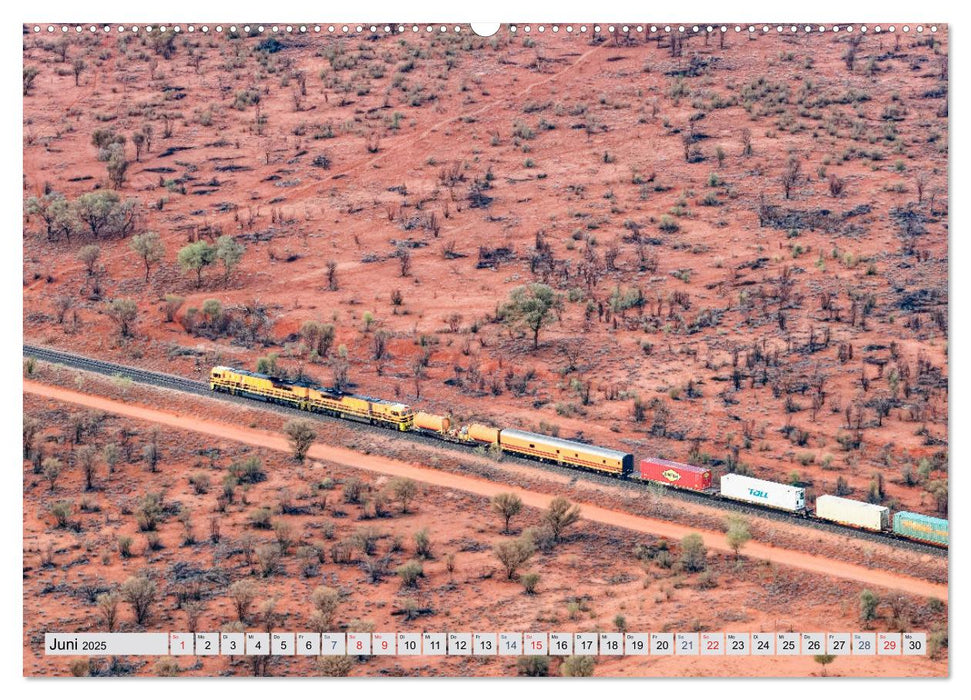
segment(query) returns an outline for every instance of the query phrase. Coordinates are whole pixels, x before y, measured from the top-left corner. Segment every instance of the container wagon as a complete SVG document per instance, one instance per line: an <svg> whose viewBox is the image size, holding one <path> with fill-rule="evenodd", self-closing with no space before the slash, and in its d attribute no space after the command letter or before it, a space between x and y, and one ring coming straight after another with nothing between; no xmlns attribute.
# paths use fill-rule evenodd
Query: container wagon
<svg viewBox="0 0 971 700"><path fill-rule="evenodd" d="M910 512L898 512L894 515L893 524L894 533L907 538L921 541L940 546L947 547L949 543L949 535L948 520Z"/></svg>
<svg viewBox="0 0 971 700"><path fill-rule="evenodd" d="M642 480L655 482L670 486L698 491L704 491L710 489L712 484L712 475L710 469L658 458L649 458L640 460L640 476Z"/></svg>
<svg viewBox="0 0 971 700"><path fill-rule="evenodd" d="M565 464L626 477L633 471L633 455L618 451L519 430L503 429L499 435L499 444L503 451L560 464Z"/></svg>
<svg viewBox="0 0 971 700"><path fill-rule="evenodd" d="M805 489L780 483L752 478L735 474L726 474L721 477L720 484L720 492L722 497L745 502L762 505L790 512L802 512L805 508Z"/></svg>
<svg viewBox="0 0 971 700"><path fill-rule="evenodd" d="M829 495L821 495L816 498L816 516L821 519L826 520L873 531L882 531L890 528L890 512L888 508L881 506L855 500Z"/></svg>

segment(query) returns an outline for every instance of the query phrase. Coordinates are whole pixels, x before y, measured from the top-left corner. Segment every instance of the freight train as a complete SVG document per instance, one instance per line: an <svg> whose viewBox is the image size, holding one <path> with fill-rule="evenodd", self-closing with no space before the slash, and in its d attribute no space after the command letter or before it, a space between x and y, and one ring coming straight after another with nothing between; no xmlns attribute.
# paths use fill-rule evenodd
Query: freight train
<svg viewBox="0 0 971 700"><path fill-rule="evenodd" d="M640 460L638 474L634 474L634 455L625 452L515 429L496 428L476 423L455 427L449 417L414 410L406 404L345 393L303 382L285 381L268 375L222 366L211 368L210 390L385 427L399 431L409 431L451 442L490 449L548 463L687 490L719 498L751 504L873 532L891 532L897 536L947 548L949 539L947 520L910 512L897 512L892 519L886 507L829 495L816 497L815 514L807 513L805 488L736 474L723 474L717 489L713 486L712 471L707 468L651 457Z"/></svg>

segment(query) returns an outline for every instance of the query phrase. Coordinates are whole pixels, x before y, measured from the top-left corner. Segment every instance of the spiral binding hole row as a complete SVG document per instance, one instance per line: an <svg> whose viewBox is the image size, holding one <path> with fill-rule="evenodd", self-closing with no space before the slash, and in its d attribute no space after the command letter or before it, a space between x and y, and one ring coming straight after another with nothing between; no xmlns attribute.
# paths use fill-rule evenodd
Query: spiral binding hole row
<svg viewBox="0 0 971 700"><path fill-rule="evenodd" d="M310 33L345 34L370 32L397 33L475 33L471 28L458 25L295 25L189 25L177 25L33 25L33 33L75 32L79 34L87 31L91 33L157 32L220 33L226 32L303 34ZM508 25L510 34L538 32L593 33L669 33L674 32L688 34L742 32L768 34L774 30L778 34L805 34L869 32L880 33L898 31L898 26L838 25L676 25ZM937 32L938 26L902 25L899 30L905 33L930 31Z"/></svg>

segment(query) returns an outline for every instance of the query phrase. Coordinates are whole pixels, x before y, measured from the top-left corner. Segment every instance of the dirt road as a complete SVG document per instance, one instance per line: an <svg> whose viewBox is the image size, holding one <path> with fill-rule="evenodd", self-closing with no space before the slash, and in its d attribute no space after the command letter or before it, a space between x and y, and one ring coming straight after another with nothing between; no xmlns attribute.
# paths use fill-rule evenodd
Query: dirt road
<svg viewBox="0 0 971 700"><path fill-rule="evenodd" d="M24 379L24 392L161 425L192 431L267 449L289 451L287 440L279 434L206 420L195 416L160 410L85 394ZM916 595L948 600L948 587L911 577L872 569L835 560L750 542L744 549L746 557L764 560L821 574L856 581L863 585L893 589ZM309 450L309 457L382 474L407 477L428 484L489 497L497 493L511 490L509 486L467 476L460 476L375 455L364 455L349 449L317 444ZM633 515L581 503L583 517L587 520L672 539L679 539L692 532L699 532L709 549L730 552L723 533L696 529L673 523ZM521 497L525 505L537 508L546 508L553 496L512 488Z"/></svg>

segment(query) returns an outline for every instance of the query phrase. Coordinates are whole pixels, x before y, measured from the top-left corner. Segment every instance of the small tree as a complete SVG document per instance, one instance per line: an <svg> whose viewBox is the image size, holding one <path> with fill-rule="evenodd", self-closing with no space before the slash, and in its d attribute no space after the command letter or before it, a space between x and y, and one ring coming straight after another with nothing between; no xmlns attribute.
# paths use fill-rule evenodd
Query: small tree
<svg viewBox="0 0 971 700"><path fill-rule="evenodd" d="M156 602L157 590L155 583L143 576L133 577L126 579L121 588L121 595L125 602L131 605L135 616L135 620L138 625L142 625L148 618L152 605Z"/></svg>
<svg viewBox="0 0 971 700"><path fill-rule="evenodd" d="M224 279L228 279L233 270L238 265L242 258L245 251L245 247L226 234L218 238L216 242L215 253L215 258L221 262L224 268Z"/></svg>
<svg viewBox="0 0 971 700"><path fill-rule="evenodd" d="M74 218L86 227L93 238L124 235L131 231L134 225L137 201L133 199L122 200L118 194L112 190L103 189L82 194L73 202L72 211Z"/></svg>
<svg viewBox="0 0 971 700"><path fill-rule="evenodd" d="M318 435L309 421L300 419L294 419L287 422L284 427L284 432L287 434L294 459L298 462L302 464L310 447Z"/></svg>
<svg viewBox="0 0 971 700"><path fill-rule="evenodd" d="M120 599L118 592L106 592L98 595L96 601L98 611L105 625L107 633L113 632L117 622L118 606Z"/></svg>
<svg viewBox="0 0 971 700"><path fill-rule="evenodd" d="M62 471L62 463L60 459L53 457L49 457L44 459L41 465L43 474L49 483L49 491L54 492L56 486L56 482Z"/></svg>
<svg viewBox="0 0 971 700"><path fill-rule="evenodd" d="M726 537L727 542L734 552L737 559L742 548L751 538L748 521L743 517L735 515L728 518Z"/></svg>
<svg viewBox="0 0 971 700"><path fill-rule="evenodd" d="M340 602L340 595L338 591L332 588L324 586L318 586L313 592L311 596L311 600L314 607L314 611L317 616L315 623L321 627L321 631L327 631L332 624Z"/></svg>
<svg viewBox="0 0 971 700"><path fill-rule="evenodd" d="M90 445L84 445L77 450L76 457L85 479L85 490L89 491L94 489L94 478L96 471L96 452L94 447Z"/></svg>
<svg viewBox="0 0 971 700"><path fill-rule="evenodd" d="M339 286L337 276L337 271L338 263L334 260L328 260L325 265L328 284L328 290L333 291L337 291Z"/></svg>
<svg viewBox="0 0 971 700"><path fill-rule="evenodd" d="M696 572L705 570L707 566L707 549L704 544L702 537L696 533L692 533L683 538L681 544L681 562L685 570L691 572Z"/></svg>
<svg viewBox="0 0 971 700"><path fill-rule="evenodd" d="M317 357L322 359L328 356L335 337L335 330L333 325L329 324L323 324L314 320L307 320L301 327L300 333L307 348L312 352L316 353Z"/></svg>
<svg viewBox="0 0 971 700"><path fill-rule="evenodd" d="M97 271L97 266L101 253L100 247L94 244L88 244L79 249L78 254L78 260L83 263L89 277L94 277Z"/></svg>
<svg viewBox="0 0 971 700"><path fill-rule="evenodd" d="M826 675L826 666L834 661L836 657L835 655L827 654L822 654L820 655L815 655L814 660L821 665L822 668L821 675L825 677Z"/></svg>
<svg viewBox="0 0 971 700"><path fill-rule="evenodd" d="M547 511L543 514L543 519L548 525L553 536L554 543L559 541L565 529L579 520L580 516L580 507L572 504L566 499L562 497L557 497L552 500Z"/></svg>
<svg viewBox="0 0 971 700"><path fill-rule="evenodd" d="M521 512L523 505L521 498L515 494L511 493L501 493L495 495L491 500L492 507L503 519L504 524L503 533L509 533L509 528L510 522L513 517Z"/></svg>
<svg viewBox="0 0 971 700"><path fill-rule="evenodd" d="M145 148L147 139L144 133L139 131L132 134L131 139L135 147L136 155L136 162L140 162L140 156Z"/></svg>
<svg viewBox="0 0 971 700"><path fill-rule="evenodd" d="M197 276L197 286L201 286L201 279L202 271L207 267L212 265L216 258L216 248L205 241L197 241L186 246L179 250L177 257L178 262L183 271L188 272L194 272Z"/></svg>
<svg viewBox="0 0 971 700"><path fill-rule="evenodd" d="M239 622L246 624L249 611L258 593L258 588L252 580L248 579L242 579L235 582L229 586L228 592L233 604Z"/></svg>
<svg viewBox="0 0 971 700"><path fill-rule="evenodd" d="M407 478L400 477L392 479L388 486L393 496L401 505L401 512L404 514L408 513L408 506L418 493L418 487L416 482Z"/></svg>
<svg viewBox="0 0 971 700"><path fill-rule="evenodd" d="M132 237L130 244L131 249L139 256L141 257L145 266L145 281L148 281L152 265L156 264L164 258L165 252L165 247L163 242L158 233L149 231L143 234L138 234Z"/></svg>
<svg viewBox="0 0 971 700"><path fill-rule="evenodd" d="M532 334L533 342L533 349L538 348L538 339L540 331L558 318L557 313L562 307L562 297L546 284L533 283L528 285L517 287L512 290L508 303L500 309L500 315L505 322L512 325L524 327Z"/></svg>
<svg viewBox="0 0 971 700"><path fill-rule="evenodd" d="M786 200L790 199L791 190L796 185L799 180L801 172L801 161L797 156L793 155L788 159L787 164L782 176L781 180Z"/></svg>
<svg viewBox="0 0 971 700"><path fill-rule="evenodd" d="M503 541L494 546L495 555L505 569L508 581L514 579L517 571L535 554L535 545L531 537L523 535L515 539Z"/></svg>
<svg viewBox="0 0 971 700"><path fill-rule="evenodd" d="M107 305L107 316L118 326L119 334L123 337L130 337L133 326L137 318L138 312L138 308L136 302L130 299L114 299Z"/></svg>
<svg viewBox="0 0 971 700"><path fill-rule="evenodd" d="M879 598L867 588L860 593L860 619L866 629L870 629L870 623L877 618L877 608L879 604Z"/></svg>
<svg viewBox="0 0 971 700"><path fill-rule="evenodd" d="M108 150L110 154L106 166L108 177L112 185L115 189L119 189L123 186L127 176L127 171L130 164L126 157L123 145L117 144L110 146Z"/></svg>

